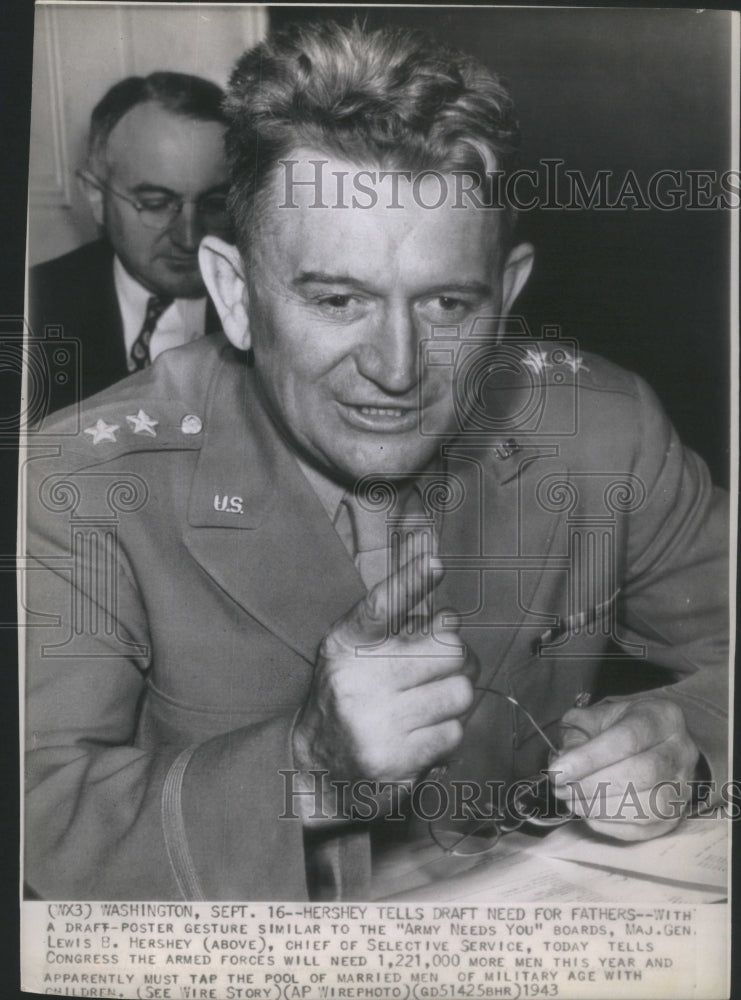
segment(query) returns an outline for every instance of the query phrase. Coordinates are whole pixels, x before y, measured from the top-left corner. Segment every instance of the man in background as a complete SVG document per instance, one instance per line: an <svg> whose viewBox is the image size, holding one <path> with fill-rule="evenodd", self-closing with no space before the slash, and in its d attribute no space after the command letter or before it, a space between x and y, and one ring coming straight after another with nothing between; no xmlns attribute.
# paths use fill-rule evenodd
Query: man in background
<svg viewBox="0 0 741 1000"><path fill-rule="evenodd" d="M29 315L32 337L43 338L48 327L60 328L61 337L79 340L79 374L60 383L50 374L44 380L49 402L45 414L102 390L129 373L147 367L158 354L220 328L217 316L209 301L198 269L197 252L200 239L207 234L228 235L226 209L227 173L223 145L225 127L221 105L223 93L217 85L199 77L171 72L156 72L146 77L129 77L114 85L96 106L91 117L87 166L78 174L94 217L103 232L101 239L31 269Z"/></svg>

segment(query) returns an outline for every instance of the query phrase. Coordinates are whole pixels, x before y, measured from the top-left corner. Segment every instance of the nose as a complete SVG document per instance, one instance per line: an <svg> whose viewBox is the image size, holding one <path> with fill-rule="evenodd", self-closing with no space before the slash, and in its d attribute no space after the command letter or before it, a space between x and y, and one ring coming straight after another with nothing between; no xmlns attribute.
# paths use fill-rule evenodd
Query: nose
<svg viewBox="0 0 741 1000"><path fill-rule="evenodd" d="M407 304L400 304L384 310L371 336L358 353L357 362L359 372L389 394L398 395L410 392L418 384L418 336L413 316Z"/></svg>
<svg viewBox="0 0 741 1000"><path fill-rule="evenodd" d="M169 231L172 242L181 249L190 252L197 251L201 238L205 235L196 206L186 201L177 216L171 225Z"/></svg>

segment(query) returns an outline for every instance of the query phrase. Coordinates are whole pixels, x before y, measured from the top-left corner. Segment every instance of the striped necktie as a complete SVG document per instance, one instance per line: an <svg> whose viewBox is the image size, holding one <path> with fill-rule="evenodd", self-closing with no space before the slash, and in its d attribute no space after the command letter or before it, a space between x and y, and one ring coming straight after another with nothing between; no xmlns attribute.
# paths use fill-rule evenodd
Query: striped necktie
<svg viewBox="0 0 741 1000"><path fill-rule="evenodd" d="M171 297L153 295L148 299L143 325L131 349L130 356L133 371L142 370L151 364L149 345L158 321L162 314L175 300Z"/></svg>

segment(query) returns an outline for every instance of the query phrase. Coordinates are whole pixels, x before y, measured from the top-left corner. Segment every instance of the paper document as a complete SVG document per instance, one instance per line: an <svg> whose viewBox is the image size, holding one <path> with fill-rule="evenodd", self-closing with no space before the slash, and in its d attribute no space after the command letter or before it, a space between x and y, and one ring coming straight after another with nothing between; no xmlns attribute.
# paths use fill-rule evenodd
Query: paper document
<svg viewBox="0 0 741 1000"><path fill-rule="evenodd" d="M379 860L374 868L373 899L400 898L418 900L462 901L474 903L506 899L532 902L557 898L570 902L615 900L706 904L726 898L729 828L727 820L698 819L686 822L672 834L642 843L624 843L595 835L581 822L572 822L539 839L521 832L505 835L491 852L473 859L447 855L428 839L398 848Z"/></svg>
<svg viewBox="0 0 741 1000"><path fill-rule="evenodd" d="M592 833L582 822L572 822L556 829L545 838L528 847L529 851L543 857L573 861L585 865L595 865L615 871L653 879L666 879L674 882L722 890L726 889L730 838L730 822L723 818L696 818L685 821L675 830L665 836L642 842L622 842Z"/></svg>

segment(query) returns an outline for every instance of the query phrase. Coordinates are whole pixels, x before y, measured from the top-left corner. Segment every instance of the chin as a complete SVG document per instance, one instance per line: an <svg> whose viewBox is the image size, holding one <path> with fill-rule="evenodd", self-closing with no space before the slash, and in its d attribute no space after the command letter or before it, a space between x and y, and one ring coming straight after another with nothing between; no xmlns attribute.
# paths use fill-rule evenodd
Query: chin
<svg viewBox="0 0 741 1000"><path fill-rule="evenodd" d="M366 456L364 461L352 463L352 477L357 480L369 475L382 477L386 476L396 479L402 479L416 476L430 465L434 455L420 456L394 456L380 452Z"/></svg>

